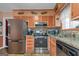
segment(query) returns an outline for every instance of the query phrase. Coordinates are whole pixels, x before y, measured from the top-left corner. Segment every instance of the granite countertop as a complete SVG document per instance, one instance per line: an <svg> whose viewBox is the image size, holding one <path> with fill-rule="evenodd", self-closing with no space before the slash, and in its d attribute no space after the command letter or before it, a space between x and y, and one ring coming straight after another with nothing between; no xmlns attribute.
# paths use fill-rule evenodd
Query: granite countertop
<svg viewBox="0 0 79 59"><path fill-rule="evenodd" d="M63 38L65 37L62 38L57 36L51 35L50 34L48 35L54 38L56 38L56 40L58 40L67 44L78 49L79 49L79 41L78 40L74 40L71 38Z"/></svg>

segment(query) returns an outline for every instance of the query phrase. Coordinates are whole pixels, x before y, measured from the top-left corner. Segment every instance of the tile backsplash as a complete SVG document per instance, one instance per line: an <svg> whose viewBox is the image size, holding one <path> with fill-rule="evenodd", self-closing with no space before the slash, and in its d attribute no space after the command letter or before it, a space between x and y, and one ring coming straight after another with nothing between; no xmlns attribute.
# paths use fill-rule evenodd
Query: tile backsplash
<svg viewBox="0 0 79 59"><path fill-rule="evenodd" d="M62 31L62 29L58 36L62 38L70 38L71 40L75 40L79 41L79 31Z"/></svg>

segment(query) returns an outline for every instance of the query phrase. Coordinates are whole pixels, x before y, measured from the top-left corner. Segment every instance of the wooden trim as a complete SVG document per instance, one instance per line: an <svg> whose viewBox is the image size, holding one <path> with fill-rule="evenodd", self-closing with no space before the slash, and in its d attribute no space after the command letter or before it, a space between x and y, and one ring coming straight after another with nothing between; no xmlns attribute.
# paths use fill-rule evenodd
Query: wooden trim
<svg viewBox="0 0 79 59"><path fill-rule="evenodd" d="M75 16L77 17L72 18L72 20L79 20L79 16Z"/></svg>
<svg viewBox="0 0 79 59"><path fill-rule="evenodd" d="M53 9L15 9L12 11L51 11L55 9Z"/></svg>
<svg viewBox="0 0 79 59"><path fill-rule="evenodd" d="M55 14L59 13L59 15L61 11L62 13L62 11L66 6L68 3L64 3L63 2L64 6L61 6L60 10L57 10ZM57 5L58 5L58 4L57 3ZM55 6L55 8L56 8L56 7ZM55 10L55 9L54 8L54 10Z"/></svg>
<svg viewBox="0 0 79 59"><path fill-rule="evenodd" d="M41 16L39 15L44 16L49 16L47 15L53 16L55 14L54 10L40 10L38 11L34 10L34 12L38 13L36 14L32 14L32 11L22 11L23 12L25 13L23 14L18 14L18 12L22 12L20 11L13 11L12 15L15 16L31 16L36 15ZM45 14L40 14L43 12L48 12Z"/></svg>

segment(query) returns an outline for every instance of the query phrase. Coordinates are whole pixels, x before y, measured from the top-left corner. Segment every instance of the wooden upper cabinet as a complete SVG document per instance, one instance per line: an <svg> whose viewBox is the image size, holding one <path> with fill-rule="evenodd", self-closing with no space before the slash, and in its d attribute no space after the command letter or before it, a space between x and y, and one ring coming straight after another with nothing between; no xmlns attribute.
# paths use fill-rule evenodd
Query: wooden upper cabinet
<svg viewBox="0 0 79 59"><path fill-rule="evenodd" d="M53 16L48 16L48 27L51 28L49 27L54 27L55 25L55 20Z"/></svg>
<svg viewBox="0 0 79 59"><path fill-rule="evenodd" d="M71 6L71 15L72 19L79 19L79 3L72 3Z"/></svg>
<svg viewBox="0 0 79 59"><path fill-rule="evenodd" d="M52 16L38 16L38 20L34 20L34 22L47 22L47 24L48 26L46 27L54 27L55 23L54 17Z"/></svg>
<svg viewBox="0 0 79 59"><path fill-rule="evenodd" d="M34 20L33 16L26 16L26 19L28 23L28 27L33 28L34 26Z"/></svg>
<svg viewBox="0 0 79 59"><path fill-rule="evenodd" d="M55 20L53 16L42 16L42 22L47 22L48 27L51 28L49 27L54 27L55 25Z"/></svg>

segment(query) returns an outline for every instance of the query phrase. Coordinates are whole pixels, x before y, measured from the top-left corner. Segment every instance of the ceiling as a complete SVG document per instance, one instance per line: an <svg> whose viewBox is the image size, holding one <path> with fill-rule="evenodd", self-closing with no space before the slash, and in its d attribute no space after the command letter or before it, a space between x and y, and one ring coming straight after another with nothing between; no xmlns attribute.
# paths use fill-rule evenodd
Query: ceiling
<svg viewBox="0 0 79 59"><path fill-rule="evenodd" d="M14 9L54 9L55 5L57 4L55 3L0 3L0 11L7 12L12 11Z"/></svg>

